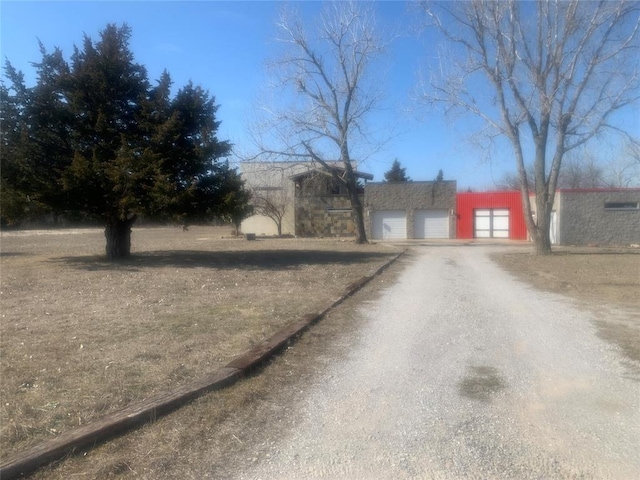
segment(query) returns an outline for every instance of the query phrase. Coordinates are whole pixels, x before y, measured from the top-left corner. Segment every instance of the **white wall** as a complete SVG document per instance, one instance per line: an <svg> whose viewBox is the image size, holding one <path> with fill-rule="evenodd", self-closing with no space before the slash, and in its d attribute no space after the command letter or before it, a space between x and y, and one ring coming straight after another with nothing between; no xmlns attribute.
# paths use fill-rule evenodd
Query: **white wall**
<svg viewBox="0 0 640 480"><path fill-rule="evenodd" d="M282 226L282 235L295 235L295 222L294 205L295 187L290 177L308 170L314 166L310 163L290 162L255 162L242 162L240 166L241 173L246 187L257 195L263 194L269 195L278 202L286 205ZM277 235L277 227L275 222L267 216L255 215L242 222L241 229L243 233L254 233L258 235Z"/></svg>

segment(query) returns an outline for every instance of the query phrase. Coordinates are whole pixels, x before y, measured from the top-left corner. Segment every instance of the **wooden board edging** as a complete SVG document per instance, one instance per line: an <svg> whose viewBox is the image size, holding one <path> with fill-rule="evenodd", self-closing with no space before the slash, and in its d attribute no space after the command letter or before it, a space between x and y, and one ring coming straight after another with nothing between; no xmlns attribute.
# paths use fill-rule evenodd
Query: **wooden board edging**
<svg viewBox="0 0 640 480"><path fill-rule="evenodd" d="M277 353L288 343L302 332L321 319L331 310L358 291L405 253L403 251L381 266L372 275L366 276L347 286L343 294L318 313L305 314L301 319L279 331L268 339L235 358L226 366L195 381L170 391L154 395L144 400L82 426L64 432L53 439L42 442L30 448L9 457L0 467L0 479L7 480L31 473L40 467L84 447L96 445L145 423L151 422L206 393L226 387L239 379L250 369L258 366Z"/></svg>
<svg viewBox="0 0 640 480"><path fill-rule="evenodd" d="M196 381L178 388L170 392L154 395L140 402L108 415L98 420L62 433L53 439L41 443L8 459L5 464L0 467L0 478L5 480L30 473L45 464L62 457L68 453L90 445L94 445L136 426L156 420L160 416L164 415L174 410L183 404L205 393L222 388L238 379L242 374L241 370L225 367Z"/></svg>

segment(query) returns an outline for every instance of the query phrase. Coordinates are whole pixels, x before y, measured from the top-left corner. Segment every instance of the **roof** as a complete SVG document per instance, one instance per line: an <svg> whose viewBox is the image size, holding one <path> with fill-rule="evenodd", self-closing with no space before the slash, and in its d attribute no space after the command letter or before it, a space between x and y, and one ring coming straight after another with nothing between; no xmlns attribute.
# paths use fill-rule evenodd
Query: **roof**
<svg viewBox="0 0 640 480"><path fill-rule="evenodd" d="M458 182L455 180L439 180L441 181L431 180L426 181L418 180L410 180L408 181L395 181L389 182L387 181L371 182L371 184L376 185L426 185L447 184L455 184Z"/></svg>
<svg viewBox="0 0 640 480"><path fill-rule="evenodd" d="M520 195L522 191L518 190L487 190L485 191L478 191L466 192L468 191L457 192L457 195L466 196L481 196L497 194L499 195L510 194L516 194Z"/></svg>
<svg viewBox="0 0 640 480"><path fill-rule="evenodd" d="M574 194L583 193L635 193L640 192L640 188L634 187L629 188L590 188L568 189L561 188L556 190L556 193L576 193ZM530 191L529 194L530 197L536 196L536 191Z"/></svg>
<svg viewBox="0 0 640 480"><path fill-rule="evenodd" d="M623 192L640 192L640 188L585 188L571 189L561 188L556 191L566 193L600 193Z"/></svg>
<svg viewBox="0 0 640 480"><path fill-rule="evenodd" d="M314 168L304 172L294 175L288 178L294 181L305 178L311 174L315 173L319 173L327 175L331 173L336 174L340 176L344 175L345 169L341 167L331 167L330 171L324 168ZM366 180L371 180L375 177L371 174L354 170L355 176Z"/></svg>

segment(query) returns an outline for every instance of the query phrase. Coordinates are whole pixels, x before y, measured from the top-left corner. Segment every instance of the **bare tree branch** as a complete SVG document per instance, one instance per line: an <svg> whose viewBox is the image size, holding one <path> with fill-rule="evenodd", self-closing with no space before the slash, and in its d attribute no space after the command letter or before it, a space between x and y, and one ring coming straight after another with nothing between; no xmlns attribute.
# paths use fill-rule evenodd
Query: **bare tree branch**
<svg viewBox="0 0 640 480"><path fill-rule="evenodd" d="M541 0L537 2L472 0L464 2L422 3L426 24L435 27L449 43L464 54L457 61L447 60L449 68L423 88L423 101L429 105L442 104L451 109L477 115L498 132L507 137L513 147L529 232L535 243L537 253L550 253L549 227L555 192L560 178L562 161L566 153L586 144L605 129L629 130L629 126L617 125L612 121L617 114L640 101L640 68L638 64L640 28L640 3L626 0L587 2L576 0ZM495 95L491 102L479 97L487 88ZM529 198L529 190L536 193L535 217ZM529 173L527 165L533 165Z"/></svg>
<svg viewBox="0 0 640 480"><path fill-rule="evenodd" d="M371 69L385 53L386 43L380 38L371 5L354 1L326 3L316 33L302 22L301 17L290 9L283 10L276 24L279 32L278 40L285 50L270 66L275 75L278 91L282 93L269 113L269 121L263 129L270 131L266 142L260 142L256 159L276 155L291 158L307 159L329 172L346 187L351 202L358 242L366 242L362 204L358 194L358 184L356 176L357 163L352 154L353 146L367 143L371 140L367 127L370 116L381 101L381 92ZM341 162L341 171L335 168L335 161Z"/></svg>

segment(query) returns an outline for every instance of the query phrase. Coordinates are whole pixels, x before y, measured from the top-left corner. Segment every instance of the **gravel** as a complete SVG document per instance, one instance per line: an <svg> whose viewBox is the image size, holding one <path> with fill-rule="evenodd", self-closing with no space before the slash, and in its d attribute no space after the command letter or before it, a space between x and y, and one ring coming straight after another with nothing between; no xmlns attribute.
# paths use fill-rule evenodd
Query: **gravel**
<svg viewBox="0 0 640 480"><path fill-rule="evenodd" d="M619 352L596 336L589 314L575 308L565 297L535 290L513 279L487 259L492 246L442 246L414 250L413 259L397 281L376 300L362 305L358 313L366 318L365 328L350 339L353 346L349 358L322 372L309 388L300 420L289 433L262 447L249 466L236 473L239 479L283 479L524 478L640 478L640 384L625 376Z"/></svg>

